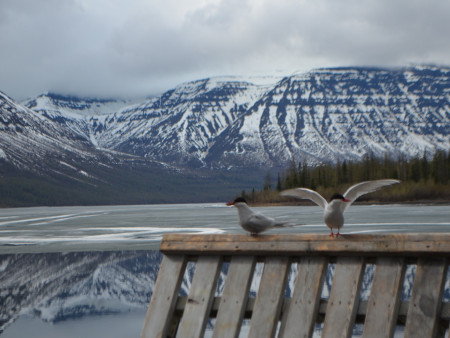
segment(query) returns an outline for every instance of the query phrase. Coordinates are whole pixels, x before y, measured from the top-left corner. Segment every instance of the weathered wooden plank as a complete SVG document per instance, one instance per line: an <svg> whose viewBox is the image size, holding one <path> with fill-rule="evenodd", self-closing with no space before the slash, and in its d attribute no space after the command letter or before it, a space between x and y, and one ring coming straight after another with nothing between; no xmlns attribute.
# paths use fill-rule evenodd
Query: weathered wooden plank
<svg viewBox="0 0 450 338"><path fill-rule="evenodd" d="M284 295L287 275L289 268L289 259L286 257L267 257L265 262L258 292L256 298L252 317L250 323L249 338L273 337L275 333L279 319L282 301Z"/></svg>
<svg viewBox="0 0 450 338"><path fill-rule="evenodd" d="M362 278L364 271L364 260L360 257L339 257L336 264L335 272L331 291L327 307L322 335L324 337L351 337L359 301Z"/></svg>
<svg viewBox="0 0 450 338"><path fill-rule="evenodd" d="M218 311L213 334L213 338L217 338L222 337L226 338L231 337L238 337L242 321L246 308L249 295L249 291L253 275L256 262L256 257L248 256L234 256L231 261L226 279L225 284Z"/></svg>
<svg viewBox="0 0 450 338"><path fill-rule="evenodd" d="M433 255L438 254L444 256L450 256L450 233L424 234L406 234L371 235L365 234L342 235L338 238L331 238L327 235L307 234L290 234L262 235L255 236L226 234L204 235L169 234L164 235L160 250L165 253L187 253L195 255L209 254L246 255L289 255L312 254L321 254L345 256L358 255L391 255L414 256Z"/></svg>
<svg viewBox="0 0 450 338"><path fill-rule="evenodd" d="M395 258L381 257L377 259L374 277L367 309L366 319L364 325L363 337L371 337L376 338L389 337L393 337L394 332L396 327L402 289L404 279L405 265L403 258Z"/></svg>
<svg viewBox="0 0 450 338"><path fill-rule="evenodd" d="M141 338L160 337L166 337L176 303L186 264L185 256L175 256L168 255L164 256L161 264L151 300L149 305L141 334Z"/></svg>
<svg viewBox="0 0 450 338"><path fill-rule="evenodd" d="M436 332L442 301L442 297L447 267L446 260L442 258L421 258L418 262L408 312L405 328L405 338L410 337L434 337Z"/></svg>
<svg viewBox="0 0 450 338"><path fill-rule="evenodd" d="M218 256L203 256L198 259L192 283L189 292L186 307L180 322L179 328L177 334L178 337L188 338L203 337L205 329L207 323L217 284L218 277L222 266L222 259Z"/></svg>
<svg viewBox="0 0 450 338"><path fill-rule="evenodd" d="M291 301L282 321L279 337L311 337L313 332L319 307L324 278L326 274L328 264L326 257L303 257L300 262L298 274Z"/></svg>

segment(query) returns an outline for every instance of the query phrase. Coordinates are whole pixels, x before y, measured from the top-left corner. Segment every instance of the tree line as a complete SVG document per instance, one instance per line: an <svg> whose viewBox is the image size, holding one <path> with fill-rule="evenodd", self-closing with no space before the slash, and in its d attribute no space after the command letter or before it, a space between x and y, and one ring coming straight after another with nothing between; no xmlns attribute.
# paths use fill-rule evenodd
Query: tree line
<svg viewBox="0 0 450 338"><path fill-rule="evenodd" d="M368 199L389 202L430 200L439 200L450 201L450 151L439 150L435 152L431 159L425 155L409 158L402 156L395 158L386 155L382 158L369 154L359 161L346 160L335 163L325 163L315 166L309 165L305 162L298 162L292 161L288 167L277 175L275 180L271 174L267 174L262 190L241 193L250 203L269 203L283 201L278 198L278 193L283 190L298 187L306 187L317 191L326 197L330 197L335 192L343 192L351 185L363 181L389 178L400 180L402 183L360 198L360 200Z"/></svg>

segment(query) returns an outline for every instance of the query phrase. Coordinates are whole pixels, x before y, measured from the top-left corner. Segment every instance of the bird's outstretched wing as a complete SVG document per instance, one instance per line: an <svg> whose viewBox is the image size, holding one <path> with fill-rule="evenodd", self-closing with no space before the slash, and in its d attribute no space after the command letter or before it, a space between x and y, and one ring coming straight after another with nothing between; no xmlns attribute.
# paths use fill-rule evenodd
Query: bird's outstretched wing
<svg viewBox="0 0 450 338"><path fill-rule="evenodd" d="M373 192L385 186L400 183L400 180L388 179L384 179L380 180L368 181L361 182L352 186L344 193L344 197L350 200L350 202L345 204L346 207L353 203L357 198L365 194Z"/></svg>
<svg viewBox="0 0 450 338"><path fill-rule="evenodd" d="M323 208L325 208L328 203L327 202L320 194L313 190L305 188L294 188L296 189L291 189L285 190L280 193L280 196L288 196L297 198L302 199L308 199L312 201L318 205Z"/></svg>

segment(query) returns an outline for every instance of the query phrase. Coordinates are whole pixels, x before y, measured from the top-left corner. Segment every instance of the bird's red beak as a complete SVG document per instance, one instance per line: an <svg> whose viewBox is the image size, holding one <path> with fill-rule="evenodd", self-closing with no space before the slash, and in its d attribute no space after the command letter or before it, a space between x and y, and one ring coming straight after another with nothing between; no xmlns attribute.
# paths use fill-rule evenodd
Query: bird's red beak
<svg viewBox="0 0 450 338"><path fill-rule="evenodd" d="M229 202L225 205L229 206L233 206L234 204L234 202L232 201Z"/></svg>
<svg viewBox="0 0 450 338"><path fill-rule="evenodd" d="M350 202L352 201L346 198L345 199L344 197L343 202Z"/></svg>

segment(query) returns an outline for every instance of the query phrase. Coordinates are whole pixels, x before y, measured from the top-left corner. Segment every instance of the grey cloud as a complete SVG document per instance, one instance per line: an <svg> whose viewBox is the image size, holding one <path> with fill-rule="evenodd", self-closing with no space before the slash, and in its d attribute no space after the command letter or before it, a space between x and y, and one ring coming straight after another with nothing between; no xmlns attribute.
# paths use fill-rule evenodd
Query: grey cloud
<svg viewBox="0 0 450 338"><path fill-rule="evenodd" d="M135 0L131 1L85 0L1 0L0 5L0 90L14 97L23 98L48 90L52 90L80 95L147 95L163 91L181 82L207 76L269 74L276 72L290 73L320 67L356 65L400 66L415 62L446 64L450 58L449 20L450 2L437 0L344 0L340 1L328 0L309 1L305 0L203 0Z"/></svg>

